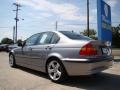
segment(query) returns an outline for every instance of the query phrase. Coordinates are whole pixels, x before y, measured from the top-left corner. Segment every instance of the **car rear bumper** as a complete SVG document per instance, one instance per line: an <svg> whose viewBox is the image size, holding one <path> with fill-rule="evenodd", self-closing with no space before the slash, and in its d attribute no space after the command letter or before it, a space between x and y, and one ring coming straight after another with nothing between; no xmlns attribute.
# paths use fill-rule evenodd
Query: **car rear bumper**
<svg viewBox="0 0 120 90"><path fill-rule="evenodd" d="M108 58L106 59L96 60L82 59L72 59L74 60L70 59L63 59L63 63L67 72L69 76L74 76L85 75L89 75L93 74L98 73L111 67L113 63L113 59L112 58Z"/></svg>

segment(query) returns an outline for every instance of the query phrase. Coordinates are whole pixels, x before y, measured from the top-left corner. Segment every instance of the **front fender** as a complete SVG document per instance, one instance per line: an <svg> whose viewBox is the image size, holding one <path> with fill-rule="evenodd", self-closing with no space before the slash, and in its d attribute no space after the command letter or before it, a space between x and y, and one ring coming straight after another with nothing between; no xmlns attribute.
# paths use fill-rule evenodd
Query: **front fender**
<svg viewBox="0 0 120 90"><path fill-rule="evenodd" d="M15 53L14 50L11 50L9 53L9 57L10 55Z"/></svg>

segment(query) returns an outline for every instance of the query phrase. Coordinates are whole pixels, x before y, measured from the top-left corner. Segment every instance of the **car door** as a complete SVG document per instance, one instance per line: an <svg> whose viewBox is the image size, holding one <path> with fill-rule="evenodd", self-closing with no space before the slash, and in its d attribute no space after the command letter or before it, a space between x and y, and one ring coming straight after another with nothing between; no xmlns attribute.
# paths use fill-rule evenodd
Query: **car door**
<svg viewBox="0 0 120 90"><path fill-rule="evenodd" d="M40 67L39 70L44 71L45 65L44 61L46 60L47 56L50 52L54 46L55 45L51 44L51 40L53 36L54 33L50 32L46 32L42 33L42 34L39 38L36 45L34 46L32 46L32 51L31 55L30 55L33 61L32 65L33 63L33 66L37 66Z"/></svg>
<svg viewBox="0 0 120 90"><path fill-rule="evenodd" d="M32 64L33 60L31 58L32 48L35 44L36 46L37 39L39 38L40 34L37 34L33 35L25 41L25 43L24 47L21 47L18 51L17 49L17 54L16 52L17 56L16 54L17 58L16 62L20 64L20 65L27 66Z"/></svg>

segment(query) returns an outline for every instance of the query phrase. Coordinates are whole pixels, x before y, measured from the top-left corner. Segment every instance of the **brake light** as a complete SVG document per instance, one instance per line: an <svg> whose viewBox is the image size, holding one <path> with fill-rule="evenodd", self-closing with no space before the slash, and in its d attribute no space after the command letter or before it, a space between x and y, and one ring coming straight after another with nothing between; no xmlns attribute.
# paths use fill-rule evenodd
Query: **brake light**
<svg viewBox="0 0 120 90"><path fill-rule="evenodd" d="M97 55L97 51L96 48L94 48L92 44L90 44L90 43L86 45L81 48L80 53L79 51L80 56L90 56Z"/></svg>

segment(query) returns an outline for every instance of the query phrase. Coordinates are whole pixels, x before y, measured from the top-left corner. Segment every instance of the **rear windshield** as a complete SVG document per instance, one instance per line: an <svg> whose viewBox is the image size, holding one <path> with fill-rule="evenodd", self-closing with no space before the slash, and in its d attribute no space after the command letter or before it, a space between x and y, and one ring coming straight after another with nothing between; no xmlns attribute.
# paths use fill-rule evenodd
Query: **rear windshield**
<svg viewBox="0 0 120 90"><path fill-rule="evenodd" d="M60 31L60 32L69 38L75 40L93 40L91 38L78 34L74 32L68 31Z"/></svg>

